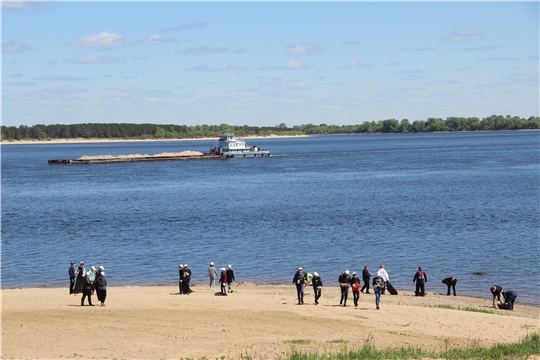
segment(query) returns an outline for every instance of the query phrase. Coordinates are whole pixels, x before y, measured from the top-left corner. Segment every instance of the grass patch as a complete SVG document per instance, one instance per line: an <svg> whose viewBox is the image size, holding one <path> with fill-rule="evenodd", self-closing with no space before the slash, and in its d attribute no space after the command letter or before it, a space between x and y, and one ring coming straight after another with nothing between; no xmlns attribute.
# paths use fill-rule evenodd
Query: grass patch
<svg viewBox="0 0 540 360"><path fill-rule="evenodd" d="M308 353L293 349L291 353L284 357L279 357L280 360L349 360L358 359L375 360L398 359L419 359L423 358L456 360L467 359L526 359L528 356L540 354L540 333L535 333L528 335L518 343L508 344L499 344L489 348L475 347L467 349L456 349L439 352L425 351L419 348L415 349L407 348L380 350L375 349L370 340L366 340L363 347L359 349L345 350L333 353Z"/></svg>
<svg viewBox="0 0 540 360"><path fill-rule="evenodd" d="M348 340L338 339L334 340L330 340L326 342L330 343L348 343Z"/></svg>
<svg viewBox="0 0 540 360"><path fill-rule="evenodd" d="M455 307L451 305L440 304L438 305L426 305L426 307L437 308L449 309L456 310L466 311L483 313L492 314L496 313L495 312L491 310L480 309L471 307L463 307L463 308L459 306Z"/></svg>
<svg viewBox="0 0 540 360"><path fill-rule="evenodd" d="M311 340L307 339L295 339L293 340L286 340L283 342L287 344L302 345L307 345L311 343Z"/></svg>

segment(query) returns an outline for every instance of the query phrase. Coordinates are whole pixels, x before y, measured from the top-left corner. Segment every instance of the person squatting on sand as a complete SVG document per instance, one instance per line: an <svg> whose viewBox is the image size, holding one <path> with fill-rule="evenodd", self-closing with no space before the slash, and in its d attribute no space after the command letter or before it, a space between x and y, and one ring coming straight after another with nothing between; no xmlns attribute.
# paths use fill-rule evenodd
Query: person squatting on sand
<svg viewBox="0 0 540 360"><path fill-rule="evenodd" d="M211 262L209 267L208 270L208 274L207 278L208 278L210 282L209 287L210 290L214 290L215 279L217 278L217 271L215 267L213 262Z"/></svg>
<svg viewBox="0 0 540 360"><path fill-rule="evenodd" d="M490 290L493 296L493 307L497 308L497 302L501 302L501 297L503 290L501 286L495 285L490 288Z"/></svg>
<svg viewBox="0 0 540 360"><path fill-rule="evenodd" d="M382 277L381 271L379 270L376 275L376 276L373 280L373 287L375 295L375 299L376 307L377 310L380 309L380 296L383 292L385 287L385 283Z"/></svg>
<svg viewBox="0 0 540 360"><path fill-rule="evenodd" d="M228 280L226 272L226 270L224 267L220 269L221 273L221 276L219 281L221 286L221 295L226 296L227 296L226 285Z"/></svg>
<svg viewBox="0 0 540 360"><path fill-rule="evenodd" d="M384 264L381 264L378 272L385 283L389 281L389 276L387 272L384 267ZM382 290L381 294L384 294L385 292L385 287L383 287Z"/></svg>
<svg viewBox="0 0 540 360"><path fill-rule="evenodd" d="M508 310L513 310L514 304L514 302L517 296L517 294L515 291L509 290L507 291L505 291L502 293L506 304L507 304L508 308Z"/></svg>
<svg viewBox="0 0 540 360"><path fill-rule="evenodd" d="M231 283L235 281L234 274L233 270L231 265L228 265L228 267L226 271L228 288L228 291L232 293L233 291Z"/></svg>
<svg viewBox="0 0 540 360"><path fill-rule="evenodd" d="M322 285L322 281L318 273L314 271L314 275L312 281L312 285L314 290L315 296L315 305L318 305L319 303L318 301L321 296L321 292L323 284Z"/></svg>
<svg viewBox="0 0 540 360"><path fill-rule="evenodd" d="M107 296L107 282L104 271L100 271L99 274L100 275L96 274L97 280L96 278L95 285L96 291L98 299L101 303L101 306L105 306L105 300Z"/></svg>
<svg viewBox="0 0 540 360"><path fill-rule="evenodd" d="M416 288L415 295L418 296L425 296L425 284L427 281L427 276L423 270L421 266L419 266L417 271L413 279L413 283L416 282Z"/></svg>
<svg viewBox="0 0 540 360"><path fill-rule="evenodd" d="M185 264L183 268L183 278L182 282L183 288L183 293L189 295L192 291L190 288L190 282L192 273L191 269L188 268L188 264Z"/></svg>
<svg viewBox="0 0 540 360"><path fill-rule="evenodd" d="M341 293L340 305L342 305L346 308L347 297L348 299L348 293L350 282L349 270L345 270L345 272L341 274L338 278L338 281L340 285Z"/></svg>
<svg viewBox="0 0 540 360"><path fill-rule="evenodd" d="M76 275L75 270L76 270L75 266L75 262L71 262L70 267L68 271L69 276L70 280L70 290L69 294L73 294L74 292Z"/></svg>
<svg viewBox="0 0 540 360"><path fill-rule="evenodd" d="M353 296L354 306L356 307L358 306L358 302L360 295L360 280L357 276L356 272L353 272L353 275L350 281Z"/></svg>
<svg viewBox="0 0 540 360"><path fill-rule="evenodd" d="M448 295L449 297L451 288L453 289L453 293L455 297L456 295L456 289L455 287L457 283L457 279L454 277L449 277L442 280L442 283L447 285L447 297Z"/></svg>
<svg viewBox="0 0 540 360"><path fill-rule="evenodd" d="M304 291L304 286L306 282L305 274L303 273L303 269L300 267L293 277L293 284L295 284L297 289L298 304L302 304L304 303L303 299Z"/></svg>
<svg viewBox="0 0 540 360"><path fill-rule="evenodd" d="M365 266L362 272L362 276L364 284L362 288L361 287L361 292L364 292L364 288L366 290L366 294L370 294L369 290L370 286L370 279L373 274L369 271L369 267L367 266Z"/></svg>

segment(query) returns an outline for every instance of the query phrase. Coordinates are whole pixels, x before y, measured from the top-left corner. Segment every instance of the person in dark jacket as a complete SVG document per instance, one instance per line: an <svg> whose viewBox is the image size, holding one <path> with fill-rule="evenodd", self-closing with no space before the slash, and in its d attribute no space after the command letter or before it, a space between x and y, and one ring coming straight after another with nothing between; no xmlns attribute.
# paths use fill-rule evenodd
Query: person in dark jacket
<svg viewBox="0 0 540 360"><path fill-rule="evenodd" d="M360 280L357 276L356 272L353 272L352 278L350 279L350 283L352 291L353 296L354 306L357 307L360 294Z"/></svg>
<svg viewBox="0 0 540 360"><path fill-rule="evenodd" d="M96 278L95 284L96 292L98 296L98 300L101 302L101 306L105 306L105 301L107 294L107 282L104 271L100 271Z"/></svg>
<svg viewBox="0 0 540 360"><path fill-rule="evenodd" d="M508 290L503 292L503 295L505 302L508 306L508 310L513 310L514 304L514 302L517 296L517 294L516 292L511 290Z"/></svg>
<svg viewBox="0 0 540 360"><path fill-rule="evenodd" d="M427 276L423 270L421 266L420 266L413 279L413 283L416 282L416 288L415 295L418 296L425 296L425 284L427 281Z"/></svg>
<svg viewBox="0 0 540 360"><path fill-rule="evenodd" d="M493 307L497 307L497 305L496 298L499 303L501 301L501 297L503 290L501 286L495 285L490 288L490 290L493 296Z"/></svg>
<svg viewBox="0 0 540 360"><path fill-rule="evenodd" d="M179 294L183 294L183 272L184 274L183 266L181 263L178 268L179 274Z"/></svg>
<svg viewBox="0 0 540 360"><path fill-rule="evenodd" d="M70 280L70 292L68 293L73 294L74 292L76 275L75 270L76 270L75 266L75 262L71 262L70 268L69 268L68 272Z"/></svg>
<svg viewBox="0 0 540 360"><path fill-rule="evenodd" d="M91 297L93 288L93 283L90 278L90 273L87 273L82 281L83 286L82 287L82 291L83 295L81 299L81 306L84 306L84 301L87 296L88 300L89 306L93 306Z"/></svg>
<svg viewBox="0 0 540 360"><path fill-rule="evenodd" d="M192 273L191 269L189 269L187 264L185 264L183 270L183 288L184 294L185 294L189 295L192 291L190 288L190 282Z"/></svg>
<svg viewBox="0 0 540 360"><path fill-rule="evenodd" d="M370 286L370 279L373 274L369 271L369 267L367 266L365 266L362 272L362 276L364 284L362 288L361 287L361 292L364 292L364 288L366 290L366 294L370 294L369 290Z"/></svg>
<svg viewBox="0 0 540 360"><path fill-rule="evenodd" d="M379 310L380 308L380 297L383 292L385 287L385 283L381 275L381 272L379 271L376 276L373 280L373 287L375 295L376 309Z"/></svg>
<svg viewBox="0 0 540 360"><path fill-rule="evenodd" d="M314 271L314 275L312 279L312 284L315 295L315 304L318 305L319 303L318 301L321 296L322 287L323 287L322 281L318 273Z"/></svg>
<svg viewBox="0 0 540 360"><path fill-rule="evenodd" d="M340 305L342 305L346 308L346 303L348 296L348 292L350 284L350 281L349 270L345 270L338 278L338 281L340 285L341 293Z"/></svg>
<svg viewBox="0 0 540 360"><path fill-rule="evenodd" d="M227 290L226 285L228 281L228 280L225 267L220 269L221 273L221 276L219 281L221 285L221 294L225 296L227 296Z"/></svg>
<svg viewBox="0 0 540 360"><path fill-rule="evenodd" d="M442 280L442 283L447 285L447 297L448 295L449 297L451 288L453 289L453 293L455 297L456 295L456 291L455 287L457 283L457 279L454 277L449 277Z"/></svg>
<svg viewBox="0 0 540 360"><path fill-rule="evenodd" d="M303 299L304 291L304 286L306 282L305 274L303 273L303 269L300 267L293 277L293 285L294 283L297 289L298 304L302 304L304 303Z"/></svg>
<svg viewBox="0 0 540 360"><path fill-rule="evenodd" d="M74 291L75 294L82 293L84 284L84 280L86 275L86 271L84 267L84 262L80 262L79 268L78 266L75 271L76 275L76 281Z"/></svg>
<svg viewBox="0 0 540 360"><path fill-rule="evenodd" d="M232 293L233 291L231 283L235 281L234 274L231 264L230 266L229 264L226 273L227 277L228 291Z"/></svg>

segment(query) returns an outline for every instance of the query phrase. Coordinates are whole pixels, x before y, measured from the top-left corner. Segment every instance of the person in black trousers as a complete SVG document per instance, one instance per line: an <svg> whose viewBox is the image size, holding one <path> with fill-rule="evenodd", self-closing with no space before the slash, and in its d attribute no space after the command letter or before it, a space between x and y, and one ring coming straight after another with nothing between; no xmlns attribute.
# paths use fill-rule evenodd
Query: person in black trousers
<svg viewBox="0 0 540 360"><path fill-rule="evenodd" d="M69 276L70 280L70 292L68 293L72 294L74 293L75 281L76 276L75 269L75 262L71 262L71 265L68 271Z"/></svg>
<svg viewBox="0 0 540 360"><path fill-rule="evenodd" d="M416 282L416 290L415 292L416 296L425 296L425 284L427 281L427 276L420 265L414 277L413 282Z"/></svg>
<svg viewBox="0 0 540 360"><path fill-rule="evenodd" d="M318 300L321 296L321 292L323 284L321 279L317 272L314 272L314 276L312 280L312 285L314 290L315 296L315 304L317 305L319 304Z"/></svg>
<svg viewBox="0 0 540 360"><path fill-rule="evenodd" d="M90 273L87 272L84 279L83 280L83 284L82 291L83 295L81 299L81 306L84 306L84 301L87 296L88 300L89 306L93 306L91 297L93 288L93 283L90 278Z"/></svg>
<svg viewBox="0 0 540 360"><path fill-rule="evenodd" d="M183 294L183 275L184 273L183 266L181 263L178 268L179 274L179 294Z"/></svg>
<svg viewBox="0 0 540 360"><path fill-rule="evenodd" d="M495 285L490 288L490 290L493 296L493 307L497 308L496 304L496 300L497 298L498 302L501 302L501 296L503 292L503 290L501 286Z"/></svg>
<svg viewBox="0 0 540 360"><path fill-rule="evenodd" d="M353 296L354 306L356 307L358 306L358 302L360 295L360 280L357 276L356 272L353 272L352 278L350 280L351 287Z"/></svg>
<svg viewBox="0 0 540 360"><path fill-rule="evenodd" d="M349 270L345 270L345 272L340 275L338 279L338 281L340 285L341 292L341 296L340 305L342 305L346 308L346 303L348 296L349 283L350 281Z"/></svg>
<svg viewBox="0 0 540 360"><path fill-rule="evenodd" d="M226 271L228 288L228 290L231 294L233 291L231 283L235 282L234 272L231 265L228 265L228 267Z"/></svg>
<svg viewBox="0 0 540 360"><path fill-rule="evenodd" d="M370 286L370 278L373 274L369 271L369 267L367 266L365 266L362 272L362 275L364 284L362 288L361 287L361 292L364 292L364 288L366 290L366 294L370 294L369 290Z"/></svg>
<svg viewBox="0 0 540 360"><path fill-rule="evenodd" d="M454 277L449 277L442 280L442 283L447 285L447 297L448 295L449 297L451 288L453 289L453 293L455 297L456 295L456 291L455 287L457 282L457 279Z"/></svg>
<svg viewBox="0 0 540 360"><path fill-rule="evenodd" d="M105 302L107 294L107 282L104 271L101 271L97 277L95 281L96 292L98 296L98 300L101 302L101 306L105 306Z"/></svg>
<svg viewBox="0 0 540 360"><path fill-rule="evenodd" d="M192 291L190 288L190 281L192 273L193 272L189 269L187 264L185 264L183 270L183 288L184 294L185 294L189 295Z"/></svg>
<svg viewBox="0 0 540 360"><path fill-rule="evenodd" d="M303 273L303 269L300 267L293 277L293 284L295 284L297 289L298 304L302 304L304 303L303 299L304 291L304 286L306 282L305 274Z"/></svg>

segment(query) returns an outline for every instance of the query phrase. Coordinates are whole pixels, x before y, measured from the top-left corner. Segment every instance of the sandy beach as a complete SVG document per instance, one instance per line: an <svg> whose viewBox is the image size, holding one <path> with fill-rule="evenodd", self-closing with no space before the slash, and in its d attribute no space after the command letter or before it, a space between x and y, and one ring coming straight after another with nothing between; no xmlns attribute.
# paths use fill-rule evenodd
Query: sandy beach
<svg viewBox="0 0 540 360"><path fill-rule="evenodd" d="M526 335L539 330L540 308L521 304L518 297L514 311L492 309L490 299L430 293L425 297L415 297L412 291L400 291L398 296L382 295L380 311L375 309L374 294L361 294L359 306L355 308L350 294L347 308L339 306L339 288L325 286L319 306L314 305L311 288L307 288L304 305L296 305L296 291L293 285L260 285L240 283L229 296L218 296L205 285L194 285L192 295L178 295L178 288L173 286L123 287L109 287L106 306L101 308L94 295L94 307L80 305L81 295L69 295L67 288L2 289L2 359L141 359L218 358L222 356L232 360L246 354L258 359L271 359L289 352L293 347L307 351L331 351L360 346L369 338L377 348L418 347L428 350L443 350L450 347L490 346L499 343L517 342ZM464 307L493 312L491 313L464 311ZM293 344L296 340L310 340L297 344Z"/></svg>

